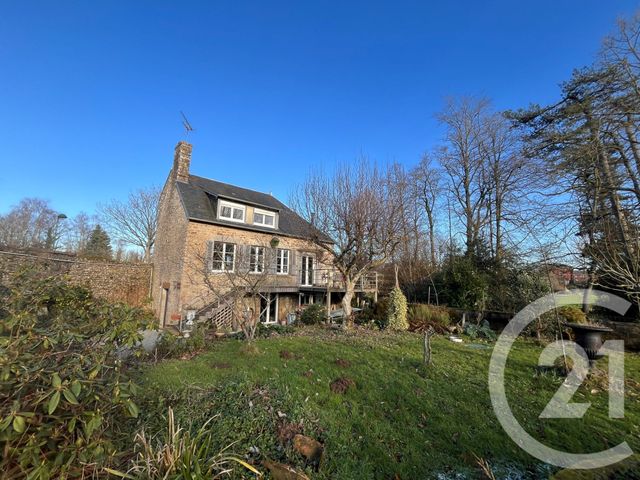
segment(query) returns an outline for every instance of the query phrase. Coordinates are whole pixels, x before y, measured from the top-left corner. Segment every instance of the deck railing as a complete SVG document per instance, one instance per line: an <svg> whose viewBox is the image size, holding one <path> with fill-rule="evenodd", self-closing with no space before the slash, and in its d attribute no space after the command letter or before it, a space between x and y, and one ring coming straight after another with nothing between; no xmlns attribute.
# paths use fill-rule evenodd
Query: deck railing
<svg viewBox="0 0 640 480"><path fill-rule="evenodd" d="M340 290L345 288L345 283L343 279L342 274L335 269L327 268L315 269L313 276L313 284L308 286L327 288L334 290ZM361 277L356 283L355 289L359 291L372 291L377 290L379 282L379 274L376 272L369 272ZM300 286L304 286L302 272L300 271L298 276Z"/></svg>

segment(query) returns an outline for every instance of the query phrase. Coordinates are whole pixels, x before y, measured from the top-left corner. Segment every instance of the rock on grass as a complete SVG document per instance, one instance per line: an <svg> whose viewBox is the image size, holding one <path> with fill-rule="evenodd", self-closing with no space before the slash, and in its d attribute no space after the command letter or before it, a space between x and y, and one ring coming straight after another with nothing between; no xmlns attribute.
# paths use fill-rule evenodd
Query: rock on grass
<svg viewBox="0 0 640 480"><path fill-rule="evenodd" d="M293 439L293 443L294 449L308 460L314 462L315 464L319 464L323 453L323 445L315 439L300 434L296 434Z"/></svg>

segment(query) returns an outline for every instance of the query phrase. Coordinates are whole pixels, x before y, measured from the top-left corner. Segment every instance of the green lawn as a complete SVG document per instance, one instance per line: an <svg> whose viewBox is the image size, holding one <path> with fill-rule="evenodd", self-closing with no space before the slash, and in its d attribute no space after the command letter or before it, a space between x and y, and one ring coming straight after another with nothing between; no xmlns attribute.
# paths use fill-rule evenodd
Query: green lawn
<svg viewBox="0 0 640 480"><path fill-rule="evenodd" d="M255 341L258 353L247 350L244 341L226 340L213 342L208 350L188 360L171 360L147 367L140 373L148 401L144 425L151 434L165 425L158 413L171 405L181 426L196 427L214 415L211 425L222 448L233 443L229 450L243 456L255 447L251 460L258 466L261 460L269 459L304 468L311 478L332 479L372 478L388 479L449 478L483 478L475 456L488 461L498 479L519 472L523 478L547 478L546 467L517 447L503 432L493 412L487 387L488 367L491 349L474 348L439 337L433 340L433 366L421 367L422 339L418 335L377 332L344 333L307 328L293 336L279 336ZM627 386L626 419L609 420L607 392L592 392L593 385L582 386L574 400L594 402L583 420L542 420L537 417L563 380L553 373L539 373L535 367L541 347L527 342L517 342L508 364L507 391L513 412L531 435L547 444L574 452L600 451L627 439L633 449L640 452L640 410L637 383L640 379L640 356L626 355L626 373L631 385ZM320 440L325 445L325 457L317 472L298 455L287 440L293 432L300 432ZM333 393L329 383L343 375L356 383L345 394ZM337 365L336 359L347 360L351 365Z"/></svg>

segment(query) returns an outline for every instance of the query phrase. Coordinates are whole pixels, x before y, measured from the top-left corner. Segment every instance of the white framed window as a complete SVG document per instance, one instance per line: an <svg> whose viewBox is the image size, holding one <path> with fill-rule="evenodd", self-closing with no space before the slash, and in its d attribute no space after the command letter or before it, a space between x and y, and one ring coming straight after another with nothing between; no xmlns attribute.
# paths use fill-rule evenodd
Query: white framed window
<svg viewBox="0 0 640 480"><path fill-rule="evenodd" d="M254 209L253 223L256 225L263 226L271 228L275 228L276 224L276 213L264 210Z"/></svg>
<svg viewBox="0 0 640 480"><path fill-rule="evenodd" d="M260 246L250 246L250 261L249 268L251 273L260 273L264 272L265 256L265 248Z"/></svg>
<svg viewBox="0 0 640 480"><path fill-rule="evenodd" d="M243 205L233 203L228 201L220 200L218 203L218 218L236 222L244 222L245 220L246 207Z"/></svg>
<svg viewBox="0 0 640 480"><path fill-rule="evenodd" d="M289 266L290 250L286 249L282 249L278 248L276 251L276 274L289 274Z"/></svg>
<svg viewBox="0 0 640 480"><path fill-rule="evenodd" d="M211 267L212 271L234 271L236 244L217 241L214 241L212 249L212 260Z"/></svg>

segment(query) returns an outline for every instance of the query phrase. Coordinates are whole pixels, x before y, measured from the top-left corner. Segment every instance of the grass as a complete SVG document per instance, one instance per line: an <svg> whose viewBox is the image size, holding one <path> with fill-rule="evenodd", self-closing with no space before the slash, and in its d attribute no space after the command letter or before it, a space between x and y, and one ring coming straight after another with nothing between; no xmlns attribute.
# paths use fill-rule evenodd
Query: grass
<svg viewBox="0 0 640 480"><path fill-rule="evenodd" d="M215 415L210 424L221 449L225 447L258 465L267 458L305 469L310 478L330 479L375 478L385 479L450 478L484 478L478 459L486 461L497 478L545 478L549 469L517 447L502 430L492 410L487 383L490 348L470 348L438 336L432 340L434 365L427 367L421 366L422 342L420 335L377 332L332 332L316 328L304 328L299 334L257 340L251 349L239 340L216 341L207 351L189 360L170 360L145 368L140 374L149 399L142 421L148 431L160 430L165 421L157 415L171 406L183 426L196 428ZM573 401L592 401L592 406L582 420L544 420L537 417L564 379L556 374L539 372L535 367L541 347L523 341L517 342L508 362L507 391L513 412L530 434L547 444L574 452L602 451L626 439L634 450L640 451L640 412L637 383L640 379L640 356L626 356L626 373L632 384L627 388L626 419L609 420L607 392L582 386ZM318 472L292 449L290 439L296 431L320 440L326 449ZM354 381L345 393L333 393L329 385L339 377Z"/></svg>

